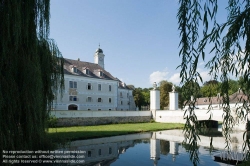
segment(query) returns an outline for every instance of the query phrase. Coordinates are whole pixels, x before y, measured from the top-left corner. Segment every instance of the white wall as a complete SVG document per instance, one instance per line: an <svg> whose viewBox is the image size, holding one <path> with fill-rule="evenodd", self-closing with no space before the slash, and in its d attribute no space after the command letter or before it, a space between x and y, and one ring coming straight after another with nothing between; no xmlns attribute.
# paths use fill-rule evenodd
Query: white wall
<svg viewBox="0 0 250 166"><path fill-rule="evenodd" d="M73 117L71 118L82 117L121 117L138 116L151 116L151 111L62 111L56 110L58 111L51 111L51 115L56 117L59 118L68 118Z"/></svg>
<svg viewBox="0 0 250 166"><path fill-rule="evenodd" d="M116 110L117 108L117 81L112 80L96 79L86 77L82 77L70 75L65 75L65 91L63 95L63 96L62 100L59 93L57 97L57 100L54 101L53 109L56 110L68 110L68 106L72 104L76 105L78 106L78 110L99 110L97 109L106 110ZM69 81L76 81L77 83L77 88L75 89L69 87ZM78 100L76 101L70 101L69 98L70 95L75 96L77 96ZM91 83L92 89L88 91L87 87L88 83ZM92 98L92 102L87 102L87 101L88 96ZM101 84L101 91L98 90L98 84ZM75 94L70 94L72 90L76 92L78 94L74 95ZM98 98L102 98L102 102L98 102L97 100ZM111 85L111 91L109 91L109 85ZM109 103L109 98L111 98L111 103Z"/></svg>
<svg viewBox="0 0 250 166"><path fill-rule="evenodd" d="M117 106L117 110L130 110L131 105L129 105L133 103L131 102L134 102L129 100L133 99L132 90L118 88L118 93L117 97L118 99ZM135 108L131 108L134 110L135 110ZM122 105L121 103L122 100Z"/></svg>

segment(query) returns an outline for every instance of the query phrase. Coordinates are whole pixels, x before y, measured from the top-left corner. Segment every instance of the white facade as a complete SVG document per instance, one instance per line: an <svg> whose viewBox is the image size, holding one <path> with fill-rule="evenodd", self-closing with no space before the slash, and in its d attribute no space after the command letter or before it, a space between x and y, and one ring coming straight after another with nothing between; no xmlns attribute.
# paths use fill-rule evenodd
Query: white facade
<svg viewBox="0 0 250 166"><path fill-rule="evenodd" d="M69 75L65 75L65 89L64 94L62 99L58 96L59 101L58 99L55 105L55 110L69 110L69 105L74 105L78 106L76 110L116 110L117 108L117 81L105 80L100 79L98 80L91 78L83 78L75 76ZM77 86L76 88L70 88L70 82L74 82ZM110 89L111 86L111 91Z"/></svg>
<svg viewBox="0 0 250 166"><path fill-rule="evenodd" d="M132 93L132 89L128 87L118 79L114 77L108 72L104 68L104 56L102 49L98 48L95 53L94 58L95 63L85 62L78 60L65 59L64 66L64 79L65 89L62 99L59 93L54 102L53 109L56 110L82 110L86 111L91 110L99 111L104 110L136 110Z"/></svg>
<svg viewBox="0 0 250 166"><path fill-rule="evenodd" d="M130 110L135 108L134 100L133 97L132 90L127 89L125 83L120 83L123 85L118 86L118 105L117 110Z"/></svg>

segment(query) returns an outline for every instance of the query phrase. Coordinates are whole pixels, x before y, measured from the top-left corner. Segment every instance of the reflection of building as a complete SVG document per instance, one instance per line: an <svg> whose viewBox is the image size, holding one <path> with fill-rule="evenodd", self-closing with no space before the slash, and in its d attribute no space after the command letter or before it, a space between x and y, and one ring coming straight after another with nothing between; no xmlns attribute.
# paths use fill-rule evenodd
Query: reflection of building
<svg viewBox="0 0 250 166"><path fill-rule="evenodd" d="M78 149L76 150L81 150L86 151L85 158L85 163L89 163L98 161L107 160L113 159L118 157L118 150L117 143L110 143L106 144L90 145L89 145L76 148Z"/></svg>
<svg viewBox="0 0 250 166"><path fill-rule="evenodd" d="M88 163L99 165L97 164L104 166L104 165L108 165L111 164L107 161L114 162L119 156L119 154L125 153L126 149L127 149L134 146L134 141L132 140L128 141L125 141L109 143L105 143L86 145L77 147L76 150L81 150L86 152L84 160L85 162L85 164L90 164Z"/></svg>
<svg viewBox="0 0 250 166"><path fill-rule="evenodd" d="M64 59L64 67L65 91L61 100L61 94L58 94L53 109L58 110L136 110L136 109L132 93L132 89L128 87L125 83L114 77L104 68L104 58L105 56L102 49L98 48L94 55L94 63L86 62L78 60Z"/></svg>
<svg viewBox="0 0 250 166"><path fill-rule="evenodd" d="M172 157L173 161L175 161L176 155L178 155L179 144L176 142L170 141L170 152L168 153L172 154L173 159Z"/></svg>
<svg viewBox="0 0 250 166"><path fill-rule="evenodd" d="M152 135L152 136L150 140L150 160L151 158L154 162L154 166L156 166L158 162L158 161L160 158L160 140L158 139L156 139L156 135L155 131Z"/></svg>
<svg viewBox="0 0 250 166"><path fill-rule="evenodd" d="M160 140L155 137L156 133L152 134L152 138L150 140L150 159L154 160L154 166L156 166L158 163L159 158L160 160L160 150L161 146L160 144ZM169 151L170 154L172 154L172 160L175 161L176 157L179 153L178 152L179 148L179 144L176 142L170 141L169 144L169 149L164 150L167 151ZM167 148L166 146L165 148Z"/></svg>

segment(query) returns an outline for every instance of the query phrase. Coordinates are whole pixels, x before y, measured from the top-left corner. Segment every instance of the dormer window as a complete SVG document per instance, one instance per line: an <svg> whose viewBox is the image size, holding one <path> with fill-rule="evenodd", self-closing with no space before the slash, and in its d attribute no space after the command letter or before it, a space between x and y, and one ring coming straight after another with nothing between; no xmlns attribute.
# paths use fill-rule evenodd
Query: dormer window
<svg viewBox="0 0 250 166"><path fill-rule="evenodd" d="M77 73L77 69L75 65L73 68L72 66L72 72Z"/></svg>
<svg viewBox="0 0 250 166"><path fill-rule="evenodd" d="M102 77L103 76L103 72L101 71L99 71L99 75Z"/></svg>
<svg viewBox="0 0 250 166"><path fill-rule="evenodd" d="M122 86L125 87L126 87L126 85L123 81L122 83Z"/></svg>
<svg viewBox="0 0 250 166"><path fill-rule="evenodd" d="M86 69L86 74L89 75L89 69Z"/></svg>
<svg viewBox="0 0 250 166"><path fill-rule="evenodd" d="M91 74L90 73L90 70L89 69L84 67L83 69L83 73L87 75Z"/></svg>

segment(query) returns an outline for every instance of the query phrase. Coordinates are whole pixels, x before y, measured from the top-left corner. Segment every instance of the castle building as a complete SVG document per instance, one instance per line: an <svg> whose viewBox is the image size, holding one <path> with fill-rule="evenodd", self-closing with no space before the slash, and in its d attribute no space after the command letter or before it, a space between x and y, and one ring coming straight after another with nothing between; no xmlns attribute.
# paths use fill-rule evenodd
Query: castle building
<svg viewBox="0 0 250 166"><path fill-rule="evenodd" d="M134 99L132 93L133 89L127 86L126 84L110 74L104 67L104 62L105 54L104 56L103 51L100 47L95 51L94 58L94 63L86 62L78 60L64 59L64 78L65 90L63 93L63 97L61 98L59 93L54 102L53 107L54 110L100 110L136 110Z"/></svg>

